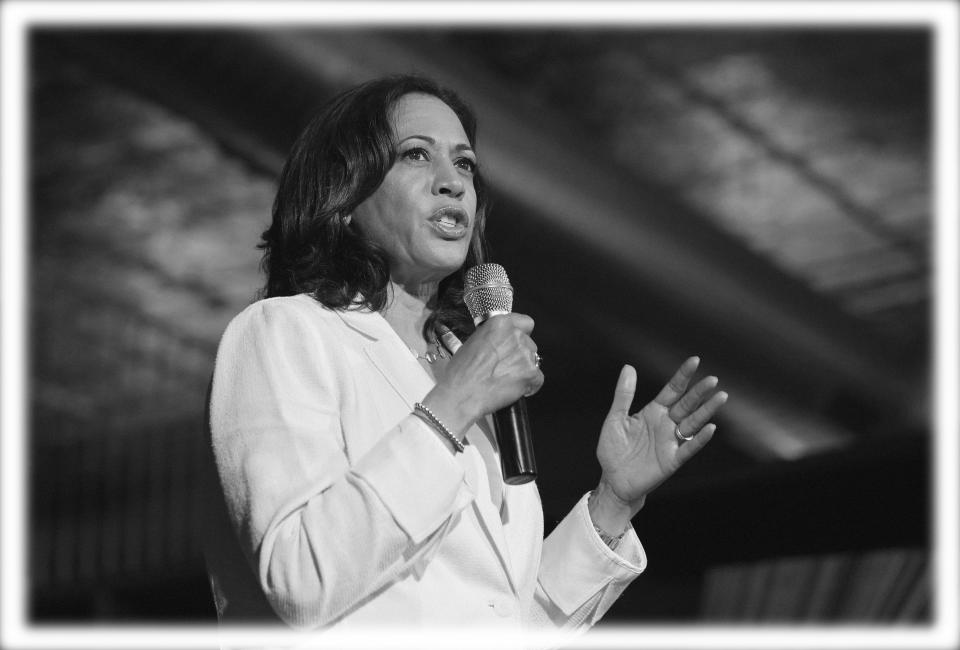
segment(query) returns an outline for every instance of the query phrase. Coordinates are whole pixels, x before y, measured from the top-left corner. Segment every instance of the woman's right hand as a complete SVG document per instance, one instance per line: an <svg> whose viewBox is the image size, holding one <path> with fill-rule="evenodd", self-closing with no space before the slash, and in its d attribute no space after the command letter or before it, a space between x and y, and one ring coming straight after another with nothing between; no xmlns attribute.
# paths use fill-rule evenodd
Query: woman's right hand
<svg viewBox="0 0 960 650"><path fill-rule="evenodd" d="M422 402L460 439L473 423L487 414L509 405L523 397L536 393L543 384L544 377L537 364L537 346L530 337L534 324L533 318L522 314L513 313L495 316L482 323L451 359L438 383Z"/></svg>

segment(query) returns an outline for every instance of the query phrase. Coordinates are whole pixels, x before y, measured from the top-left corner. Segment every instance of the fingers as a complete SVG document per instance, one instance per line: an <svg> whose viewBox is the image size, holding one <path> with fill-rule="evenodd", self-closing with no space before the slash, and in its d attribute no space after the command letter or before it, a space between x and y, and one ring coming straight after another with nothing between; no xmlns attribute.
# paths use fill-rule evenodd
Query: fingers
<svg viewBox="0 0 960 650"><path fill-rule="evenodd" d="M687 359L683 363L666 385L655 398L654 401L664 407L670 407L679 400L686 390L695 373L700 361L699 357L694 356Z"/></svg>
<svg viewBox="0 0 960 650"><path fill-rule="evenodd" d="M544 383L545 377L543 373L540 369L536 359L531 360L532 368L527 374L532 372L533 378L528 381L526 390L522 396L527 397L534 395L540 390ZM532 357L537 357L536 353L533 353Z"/></svg>
<svg viewBox="0 0 960 650"><path fill-rule="evenodd" d="M716 426L712 423L705 426L692 437L689 441L679 445L676 454L676 458L679 464L683 464L702 449L712 438L716 430Z"/></svg>
<svg viewBox="0 0 960 650"><path fill-rule="evenodd" d="M544 384L545 377L540 368L540 357L536 350L537 348L531 339L532 349L530 353L532 368L534 375L533 379L527 384L527 388L523 396L528 397L537 393Z"/></svg>
<svg viewBox="0 0 960 650"><path fill-rule="evenodd" d="M720 391L715 394L691 414L678 422L677 430L681 436L688 438L693 435L694 439L698 438L707 428L711 428L711 436L716 427L710 421L720 408L726 403L728 396L727 392Z"/></svg>
<svg viewBox="0 0 960 650"><path fill-rule="evenodd" d="M520 381L525 381L523 396L528 397L537 393L544 383L544 376L540 368L540 359L537 346L530 336L534 327L534 321L531 317L517 313L494 316L484 324L489 328L499 350L498 356L502 364L502 371Z"/></svg>
<svg viewBox="0 0 960 650"><path fill-rule="evenodd" d="M673 422L677 423L674 432L679 449L678 456L683 449L683 458L688 458L708 442L716 430L716 426L710 422L729 397L726 392L716 390L719 380L714 376L705 377L690 387L692 380L700 361L699 357L690 357L684 362L655 399L655 403L667 408L667 417Z"/></svg>
<svg viewBox="0 0 960 650"><path fill-rule="evenodd" d="M493 317L482 323L452 357L439 378L438 386L453 394L455 399L470 406L467 415L475 417L492 412L517 401L520 397L537 393L544 384L544 376L537 364L537 347L529 334L533 328L533 318L520 314L506 314Z"/></svg>
<svg viewBox="0 0 960 650"><path fill-rule="evenodd" d="M525 334L530 335L534 329L535 323L531 317L520 313L512 313L508 314L502 314L491 318L486 322L494 323L499 319L503 319L497 324L509 325L519 330Z"/></svg>
<svg viewBox="0 0 960 650"><path fill-rule="evenodd" d="M624 365L618 378L610 411L610 415L620 414L628 416L630 407L633 401L635 394L637 378L636 370L631 365Z"/></svg>
<svg viewBox="0 0 960 650"><path fill-rule="evenodd" d="M534 319L522 314L502 314L490 318L479 326L475 334L471 339L477 341L484 340L498 350L501 358L509 358L517 355L517 360L528 358L533 365L537 365L538 361L536 345L530 337L534 326Z"/></svg>
<svg viewBox="0 0 960 650"><path fill-rule="evenodd" d="M537 393L542 387L544 383L545 379L543 373L538 370L536 376L531 383L528 384L528 388L524 394L524 397L528 397L533 395Z"/></svg>
<svg viewBox="0 0 960 650"><path fill-rule="evenodd" d="M718 384L718 379L714 376L709 376L697 382L691 389L683 393L682 397L671 406L668 412L669 418L678 423L697 409L700 404L711 394Z"/></svg>
<svg viewBox="0 0 960 650"><path fill-rule="evenodd" d="M537 347L530 335L534 327L534 322L531 317L521 314L506 314L490 318L491 328L499 331L500 341L512 340L512 349L523 357L527 358L534 367L538 367L538 360Z"/></svg>

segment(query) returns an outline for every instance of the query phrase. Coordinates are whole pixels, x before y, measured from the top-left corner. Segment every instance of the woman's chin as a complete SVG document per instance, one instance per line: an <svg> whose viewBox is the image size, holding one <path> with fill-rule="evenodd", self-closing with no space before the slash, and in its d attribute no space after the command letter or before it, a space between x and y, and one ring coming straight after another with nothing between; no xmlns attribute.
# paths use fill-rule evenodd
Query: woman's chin
<svg viewBox="0 0 960 650"><path fill-rule="evenodd" d="M427 259L420 259L415 266L407 266L401 269L392 267L391 276L393 280L405 285L410 284L420 284L437 283L458 271L463 265L466 259L466 253L458 254L432 255Z"/></svg>
<svg viewBox="0 0 960 650"><path fill-rule="evenodd" d="M454 272L462 267L466 260L469 248L469 239L463 239L455 241L444 241L438 246L433 247L430 265L445 271L444 277Z"/></svg>

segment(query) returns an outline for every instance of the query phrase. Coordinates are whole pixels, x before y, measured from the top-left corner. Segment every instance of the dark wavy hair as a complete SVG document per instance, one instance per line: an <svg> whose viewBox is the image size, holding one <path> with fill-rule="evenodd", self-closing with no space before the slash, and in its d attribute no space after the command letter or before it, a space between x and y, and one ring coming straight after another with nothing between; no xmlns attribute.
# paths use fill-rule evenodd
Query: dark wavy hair
<svg viewBox="0 0 960 650"><path fill-rule="evenodd" d="M310 293L312 297L330 309L368 308L378 312L385 306L390 272L385 252L363 236L357 227L346 222L346 217L379 187L398 155L391 110L401 97L415 92L435 96L449 106L458 117L472 146L476 147L476 119L470 108L453 92L422 76L406 75L379 79L356 86L335 97L311 120L296 141L282 169L272 210L272 222L258 247L264 251L261 266L268 277L259 297L271 297ZM464 270L487 260L484 232L487 193L478 169L473 179L477 197L476 221L465 265L439 283L436 310L423 331L426 339L437 319L464 337L475 328L462 302Z"/></svg>

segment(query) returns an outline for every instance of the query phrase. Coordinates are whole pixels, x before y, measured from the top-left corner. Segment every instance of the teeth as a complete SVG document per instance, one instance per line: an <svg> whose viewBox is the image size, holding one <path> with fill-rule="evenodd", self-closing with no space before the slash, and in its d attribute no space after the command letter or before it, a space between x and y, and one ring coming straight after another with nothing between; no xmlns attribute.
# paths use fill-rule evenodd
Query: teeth
<svg viewBox="0 0 960 650"><path fill-rule="evenodd" d="M440 218L439 222L443 225L450 227L455 226L457 222L452 216L445 215Z"/></svg>

